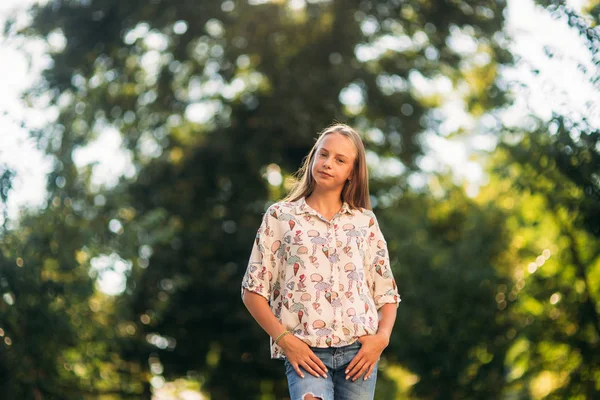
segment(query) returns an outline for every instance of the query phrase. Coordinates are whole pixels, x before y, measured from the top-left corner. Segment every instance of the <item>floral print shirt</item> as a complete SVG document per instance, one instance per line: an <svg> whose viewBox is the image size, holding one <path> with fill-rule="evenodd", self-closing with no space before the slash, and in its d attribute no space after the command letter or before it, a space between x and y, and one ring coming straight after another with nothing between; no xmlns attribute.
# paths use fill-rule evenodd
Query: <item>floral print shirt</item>
<svg viewBox="0 0 600 400"><path fill-rule="evenodd" d="M270 206L265 214L256 236L247 269L242 282L242 295L245 289L266 297L276 318L297 337L312 347L339 347L351 344L363 335L376 334L378 327L378 309L385 303L399 303L400 299L390 266L387 244L380 230L374 212L364 209L350 209L346 201L330 222L305 202L305 197L293 202L279 202ZM283 350L271 339L271 358L285 358Z"/></svg>

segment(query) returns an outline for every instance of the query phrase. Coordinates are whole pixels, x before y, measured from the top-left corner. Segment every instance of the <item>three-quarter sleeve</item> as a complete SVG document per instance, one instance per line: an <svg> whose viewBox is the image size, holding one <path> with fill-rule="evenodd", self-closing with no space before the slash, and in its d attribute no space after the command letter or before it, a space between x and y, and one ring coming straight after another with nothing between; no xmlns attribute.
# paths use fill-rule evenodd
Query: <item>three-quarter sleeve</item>
<svg viewBox="0 0 600 400"><path fill-rule="evenodd" d="M283 249L279 235L278 223L276 211L272 205L266 212L263 217L262 222L257 232L253 245L246 272L242 281L242 297L245 289L258 294L269 300L276 279L277 279L279 267L281 263L281 251Z"/></svg>
<svg viewBox="0 0 600 400"><path fill-rule="evenodd" d="M398 304L401 300L398 292L396 283L391 269L387 243L381 231L375 215L370 212L371 220L369 230L369 249L368 253L369 257L369 270L371 281L373 299L377 309L388 303Z"/></svg>

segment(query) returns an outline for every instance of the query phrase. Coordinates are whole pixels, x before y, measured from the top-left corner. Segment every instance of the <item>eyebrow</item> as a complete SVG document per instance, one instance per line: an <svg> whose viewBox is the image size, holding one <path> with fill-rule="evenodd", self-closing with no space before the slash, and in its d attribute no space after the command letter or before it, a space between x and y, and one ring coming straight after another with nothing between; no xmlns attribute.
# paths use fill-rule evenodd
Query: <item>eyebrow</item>
<svg viewBox="0 0 600 400"><path fill-rule="evenodd" d="M348 159L349 157L343 154L339 153L333 153L337 156L338 156ZM330 151L325 148L326 147L321 147L321 151L325 151L329 153Z"/></svg>

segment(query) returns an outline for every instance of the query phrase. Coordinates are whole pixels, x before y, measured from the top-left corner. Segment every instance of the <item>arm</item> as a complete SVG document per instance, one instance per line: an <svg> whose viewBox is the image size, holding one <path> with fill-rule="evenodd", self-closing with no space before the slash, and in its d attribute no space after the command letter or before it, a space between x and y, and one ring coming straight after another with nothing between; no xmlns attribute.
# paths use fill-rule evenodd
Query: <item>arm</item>
<svg viewBox="0 0 600 400"><path fill-rule="evenodd" d="M390 338L393 327L395 322L397 311L397 304L391 303L387 303L382 306L379 310L379 319L378 330L376 335L378 335L385 339L386 347L389 343Z"/></svg>
<svg viewBox="0 0 600 400"><path fill-rule="evenodd" d="M378 310L379 323L377 332L373 335L365 335L359 338L362 346L358 353L349 365L346 371L346 379L356 380L364 374L364 380L369 378L384 349L389 345L391 333L396 319L396 313L400 300L390 266L387 244L375 217L372 213L372 228L370 236L369 257L369 263L368 268L372 278L372 291L373 299Z"/></svg>
<svg viewBox="0 0 600 400"><path fill-rule="evenodd" d="M379 317L380 319L376 335L365 335L358 338L362 345L358 353L348 366L346 370L346 379L351 379L354 381L364 374L364 380L368 380L374 368L384 349L389 345L390 337L396 317L397 304L393 303L386 303L379 310Z"/></svg>
<svg viewBox="0 0 600 400"><path fill-rule="evenodd" d="M272 312L266 299L262 296L256 293L249 291L244 288L243 299L244 304L254 318L266 333L274 339L280 334L285 331L285 327L278 321Z"/></svg>
<svg viewBox="0 0 600 400"><path fill-rule="evenodd" d="M317 377L320 375L326 377L327 368L323 363L312 351L307 344L297 338L292 334L287 334L279 340L278 345L281 346L288 359L300 377L305 378L299 367L301 366L308 372ZM262 328L270 335L273 340L285 331L285 327L279 322L273 314L266 299L260 295L244 289L243 297L243 301L250 313Z"/></svg>
<svg viewBox="0 0 600 400"><path fill-rule="evenodd" d="M275 212L271 212L271 207L265 214L261 225L258 230L247 269L242 282L242 300L252 316L265 331L274 339L286 330L270 309L269 300L272 288L276 283L279 268L283 268L281 260L281 235L278 230L278 223ZM283 350L289 362L300 376L304 377L299 367L303 367L306 371L316 376L326 376L327 369L320 359L314 354L308 345L291 334L286 334L277 343Z"/></svg>

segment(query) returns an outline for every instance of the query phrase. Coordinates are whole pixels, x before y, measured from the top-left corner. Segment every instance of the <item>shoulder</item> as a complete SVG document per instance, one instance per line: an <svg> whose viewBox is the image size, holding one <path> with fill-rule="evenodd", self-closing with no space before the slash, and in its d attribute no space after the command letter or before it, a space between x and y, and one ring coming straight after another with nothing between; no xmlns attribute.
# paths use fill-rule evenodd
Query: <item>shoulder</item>
<svg viewBox="0 0 600 400"><path fill-rule="evenodd" d="M347 223L366 228L370 228L376 224L376 218L374 213L370 210L360 207L354 208L349 208L349 212L342 214L342 220L344 224Z"/></svg>
<svg viewBox="0 0 600 400"><path fill-rule="evenodd" d="M371 210L360 207L352 210L353 215L353 219L357 222L357 224L366 228L377 231L379 228L379 224L375 213Z"/></svg>
<svg viewBox="0 0 600 400"><path fill-rule="evenodd" d="M377 222L377 218L374 212L371 210L360 207L352 210L354 217L359 219L362 220L370 222L370 226L371 225Z"/></svg>
<svg viewBox="0 0 600 400"><path fill-rule="evenodd" d="M283 216L294 212L297 206L297 202L279 201L270 205L266 210L265 215L273 218L277 220L286 219Z"/></svg>
<svg viewBox="0 0 600 400"><path fill-rule="evenodd" d="M367 218L371 218L376 219L376 217L373 211L371 210L360 207L358 210L358 212Z"/></svg>

